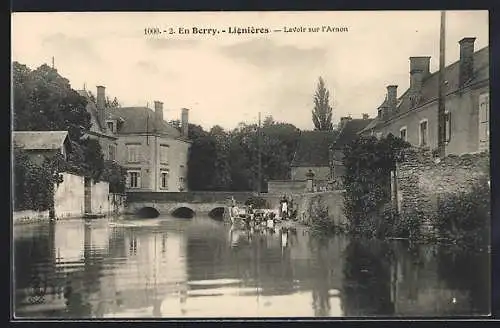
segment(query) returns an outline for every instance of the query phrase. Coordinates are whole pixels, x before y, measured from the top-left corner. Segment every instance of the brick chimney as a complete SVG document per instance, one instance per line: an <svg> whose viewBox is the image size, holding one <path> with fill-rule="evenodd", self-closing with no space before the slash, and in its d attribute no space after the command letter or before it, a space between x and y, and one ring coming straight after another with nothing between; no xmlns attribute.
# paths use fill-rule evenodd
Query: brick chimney
<svg viewBox="0 0 500 328"><path fill-rule="evenodd" d="M421 91L423 81L430 73L430 58L432 57L426 56L421 56L417 57L409 57L410 63L410 90L417 92Z"/></svg>
<svg viewBox="0 0 500 328"><path fill-rule="evenodd" d="M392 114L396 111L397 107L397 85L391 85L387 86L387 99L388 115Z"/></svg>
<svg viewBox="0 0 500 328"><path fill-rule="evenodd" d="M105 124L105 104L106 100L105 91L105 87L103 86L97 86L96 105L97 108L98 118L100 122L104 127Z"/></svg>
<svg viewBox="0 0 500 328"><path fill-rule="evenodd" d="M163 103L159 101L154 101L154 105L155 115L156 120L160 122L163 121Z"/></svg>
<svg viewBox="0 0 500 328"><path fill-rule="evenodd" d="M465 37L459 41L460 48L459 71L459 85L462 86L469 80L472 78L474 65L473 57L474 51L474 43L477 38L471 37Z"/></svg>
<svg viewBox="0 0 500 328"><path fill-rule="evenodd" d="M185 108L182 108L181 111L181 135L187 138L188 136L189 118L189 109Z"/></svg>

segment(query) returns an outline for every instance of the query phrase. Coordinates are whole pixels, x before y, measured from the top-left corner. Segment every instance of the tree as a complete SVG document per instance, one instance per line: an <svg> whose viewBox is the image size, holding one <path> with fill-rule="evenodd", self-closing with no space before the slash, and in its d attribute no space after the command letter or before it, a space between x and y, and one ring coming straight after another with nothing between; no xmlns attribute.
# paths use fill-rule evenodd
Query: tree
<svg viewBox="0 0 500 328"><path fill-rule="evenodd" d="M78 141L91 126L90 115L86 110L86 100L75 91L71 87L68 80L58 74L57 70L54 69L45 64L35 70L31 70L26 66L14 61L13 66L13 102L14 130L48 131L51 130L68 130L71 140Z"/></svg>
<svg viewBox="0 0 500 328"><path fill-rule="evenodd" d="M314 108L312 112L312 117L315 128L315 130L324 131L333 130L332 119L332 108L329 103L329 91L325 88L325 83L322 77L320 77L314 97Z"/></svg>

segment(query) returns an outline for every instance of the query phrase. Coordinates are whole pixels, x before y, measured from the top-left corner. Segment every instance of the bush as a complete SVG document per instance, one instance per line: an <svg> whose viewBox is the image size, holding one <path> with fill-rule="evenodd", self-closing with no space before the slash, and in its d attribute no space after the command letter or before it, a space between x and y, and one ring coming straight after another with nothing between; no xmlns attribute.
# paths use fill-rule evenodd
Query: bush
<svg viewBox="0 0 500 328"><path fill-rule="evenodd" d="M473 186L469 192L464 192L457 194L449 195L445 198L440 200L438 207L437 216L436 220L440 231L443 236L465 246L476 245L485 246L489 244L489 233L491 210L490 193L490 189L486 181L481 181Z"/></svg>
<svg viewBox="0 0 500 328"><path fill-rule="evenodd" d="M60 174L64 169L64 164L59 155L45 161L40 165L29 159L26 152L19 149L14 149L14 211L28 210L43 211L53 209L54 194L56 185L62 182L62 177Z"/></svg>
<svg viewBox="0 0 500 328"><path fill-rule="evenodd" d="M410 146L406 142L389 134L387 137L379 140L374 137L367 138L363 137L358 139L344 149L344 157L343 162L345 170L343 181L345 187L344 202L345 213L348 220L351 232L371 236L382 236L390 233L391 221L393 217L384 215L384 205L390 201L390 192L391 188L390 174L395 168L401 150Z"/></svg>
<svg viewBox="0 0 500 328"><path fill-rule="evenodd" d="M126 170L121 166L115 162L111 161L106 161L104 164L104 168L101 177L101 179L109 183L109 193L116 193L120 194L125 193L126 181Z"/></svg>

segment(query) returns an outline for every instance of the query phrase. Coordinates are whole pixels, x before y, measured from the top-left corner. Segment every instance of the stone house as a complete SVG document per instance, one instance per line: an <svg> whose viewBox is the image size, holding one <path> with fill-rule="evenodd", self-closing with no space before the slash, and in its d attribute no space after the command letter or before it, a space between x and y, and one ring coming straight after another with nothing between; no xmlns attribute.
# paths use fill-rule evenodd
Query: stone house
<svg viewBox="0 0 500 328"><path fill-rule="evenodd" d="M331 146L330 150L331 158L330 157L331 174L334 184L337 188L341 188L342 184L342 178L344 175L344 167L343 163L344 153L344 148L358 138L358 132L360 131L373 121L373 120L369 118L368 114L363 114L362 119L354 119L351 117L342 117L339 126L339 133L336 139Z"/></svg>
<svg viewBox="0 0 500 328"><path fill-rule="evenodd" d="M317 185L325 184L331 180L330 160L330 145L334 142L337 135L336 131L302 131L298 143L297 149L291 164L291 180L296 181L306 181L308 173L311 172L314 174L314 180Z"/></svg>
<svg viewBox="0 0 500 328"><path fill-rule="evenodd" d="M459 41L460 51L460 56L459 60L446 67L444 72L445 112L445 125L446 135L445 150L447 155L451 154L460 155L466 153L471 153L489 149L489 46L474 52L475 37L466 37ZM365 135L374 135L378 137L386 136L390 133L407 141L414 146L428 148L432 150L436 149L438 145L438 72L430 72L430 57L410 57L410 87L398 97L396 84L387 86L386 98L378 108L378 115L371 123L358 133Z"/></svg>
<svg viewBox="0 0 500 328"><path fill-rule="evenodd" d="M191 143L188 139L188 109L182 108L181 113L181 132L163 120L163 103L159 101L154 101L154 110L147 107L128 107L110 108L105 106L105 86L98 86L97 91L94 122L100 128L91 132L99 138L104 151L108 150L107 158L114 160L124 167L127 171L127 182L126 191L182 192L187 190L187 167L188 153ZM91 104L89 108L92 116L93 108Z"/></svg>
<svg viewBox="0 0 500 328"><path fill-rule="evenodd" d="M47 157L51 157L61 153L66 161L67 155L71 150L71 142L67 131L13 131L13 144L15 148L20 148L26 151L31 160L38 164L42 164Z"/></svg>

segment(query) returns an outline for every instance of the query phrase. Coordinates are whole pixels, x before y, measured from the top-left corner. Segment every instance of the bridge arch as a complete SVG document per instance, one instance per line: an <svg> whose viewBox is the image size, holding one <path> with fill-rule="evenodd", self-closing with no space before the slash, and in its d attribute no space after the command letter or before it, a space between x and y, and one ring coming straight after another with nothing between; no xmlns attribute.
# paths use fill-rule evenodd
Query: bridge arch
<svg viewBox="0 0 500 328"><path fill-rule="evenodd" d="M171 211L171 215L177 218L192 218L195 216L195 212L192 208L185 206L180 206Z"/></svg>
<svg viewBox="0 0 500 328"><path fill-rule="evenodd" d="M146 206L141 208L137 211L137 216L138 216L142 218L155 218L159 216L160 214L160 212L155 208L150 206Z"/></svg>
<svg viewBox="0 0 500 328"><path fill-rule="evenodd" d="M224 219L225 207L219 206L218 206L209 211L208 216L213 219L221 221Z"/></svg>

